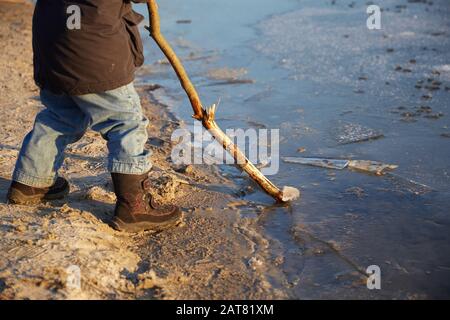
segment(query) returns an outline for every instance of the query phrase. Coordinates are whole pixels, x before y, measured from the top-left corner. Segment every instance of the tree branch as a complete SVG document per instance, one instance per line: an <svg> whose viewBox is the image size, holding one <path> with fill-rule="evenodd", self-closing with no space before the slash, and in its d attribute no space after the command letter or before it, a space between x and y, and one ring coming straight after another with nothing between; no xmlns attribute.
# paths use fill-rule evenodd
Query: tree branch
<svg viewBox="0 0 450 320"><path fill-rule="evenodd" d="M300 193L298 190L292 187L284 187L282 191L277 187L254 166L241 151L219 127L215 121L215 117L216 105L212 105L210 108L204 109L195 87L190 80L181 62L173 50L160 31L160 19L156 0L148 0L147 4L150 18L150 26L146 28L166 57L172 66L178 77L183 88L188 96L194 112L193 118L201 121L203 125L211 134L233 157L237 166L247 173L260 187L279 202L285 202L293 200L299 197Z"/></svg>

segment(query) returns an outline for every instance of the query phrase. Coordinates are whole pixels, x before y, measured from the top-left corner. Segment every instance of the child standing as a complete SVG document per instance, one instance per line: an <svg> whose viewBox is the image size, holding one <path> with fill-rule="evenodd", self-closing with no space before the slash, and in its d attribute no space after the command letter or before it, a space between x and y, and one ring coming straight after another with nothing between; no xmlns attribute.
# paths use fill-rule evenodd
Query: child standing
<svg viewBox="0 0 450 320"><path fill-rule="evenodd" d="M127 0L37 0L33 20L34 79L41 90L41 100L45 107L36 117L33 129L24 139L15 168L8 196L9 203L22 204L34 204L44 200L60 199L69 193L68 181L56 174L62 163L66 146L79 140L88 128L99 132L107 142L109 152L108 169L111 173L117 200L112 226L117 229L132 232L147 230L160 230L176 225L181 218L181 211L175 206L158 206L148 192L148 172L152 168L146 148L148 119L143 115L139 98L132 83L136 67L143 64L143 48L137 26L144 18L132 10L132 4ZM145 0L133 0L133 2L145 2Z"/></svg>

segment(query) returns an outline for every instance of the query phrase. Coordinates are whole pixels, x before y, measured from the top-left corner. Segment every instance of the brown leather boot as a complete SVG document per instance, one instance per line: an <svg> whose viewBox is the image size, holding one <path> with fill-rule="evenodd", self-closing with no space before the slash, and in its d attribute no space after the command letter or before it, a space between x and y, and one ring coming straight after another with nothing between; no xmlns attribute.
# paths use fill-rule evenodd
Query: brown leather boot
<svg viewBox="0 0 450 320"><path fill-rule="evenodd" d="M181 221L182 215L178 207L169 205L167 206L161 206L156 203L148 191L150 181L147 174L139 175L123 174L113 173L111 174L117 199L115 211L115 215L111 222L112 227L120 231L133 232L137 232L149 230L160 231L175 226Z"/></svg>
<svg viewBox="0 0 450 320"><path fill-rule="evenodd" d="M43 188L37 188L25 185L21 183L14 181L12 182L8 192L7 199L9 203L13 204L28 205L32 205L37 204L45 200L51 200L62 199L69 193L70 189L68 181L62 177L58 177L55 182L51 187Z"/></svg>

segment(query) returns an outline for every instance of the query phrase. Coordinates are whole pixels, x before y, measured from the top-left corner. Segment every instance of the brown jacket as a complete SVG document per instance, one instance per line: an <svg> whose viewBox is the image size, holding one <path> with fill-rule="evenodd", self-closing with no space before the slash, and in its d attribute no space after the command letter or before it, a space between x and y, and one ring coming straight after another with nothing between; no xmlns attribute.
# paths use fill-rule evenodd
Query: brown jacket
<svg viewBox="0 0 450 320"><path fill-rule="evenodd" d="M35 9L33 21L34 78L38 86L56 93L66 93L72 95L80 95L90 93L96 93L117 88L133 81L135 68L143 64L143 47L137 26L144 18L132 10L132 6L129 0L38 0ZM74 5L79 8L80 18L76 20L76 12L69 7ZM131 0L135 2L146 2L146 0ZM78 27L74 25L74 21L79 21Z"/></svg>

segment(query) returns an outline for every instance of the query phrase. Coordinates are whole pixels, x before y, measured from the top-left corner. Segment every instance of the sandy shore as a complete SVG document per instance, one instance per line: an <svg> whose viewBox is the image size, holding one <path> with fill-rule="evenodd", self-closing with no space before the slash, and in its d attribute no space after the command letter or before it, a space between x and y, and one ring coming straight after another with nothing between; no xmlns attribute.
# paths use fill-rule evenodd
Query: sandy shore
<svg viewBox="0 0 450 320"><path fill-rule="evenodd" d="M36 207L7 205L5 199L12 171L22 139L31 128L36 113L43 108L39 99L39 92L32 79L31 25L32 5L0 2L0 87L0 287L0 299L176 299L207 298L236 299L284 298L285 294L270 285L268 276L275 276L268 252L269 241L263 237L252 219L242 218L235 206L236 200L232 191L235 186L214 168L197 166L188 170L180 170L169 162L171 148L170 133L183 124L164 106L158 105L151 97L152 86L138 87L146 114L150 119L148 147L153 151L155 194L158 198L178 204L184 209L185 221L178 228L165 233L128 235L114 231L106 224L112 215L115 198L105 166L106 144L96 132L88 132L83 139L67 149L67 156L61 173L70 180L72 191L67 200L43 204ZM66 285L71 266L79 268L81 275L81 290Z"/></svg>

